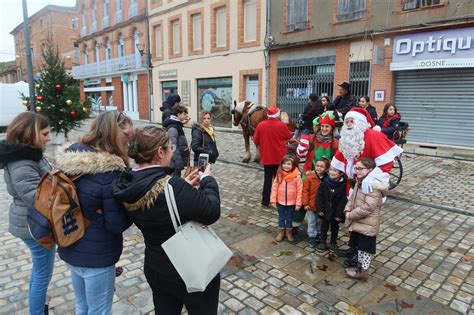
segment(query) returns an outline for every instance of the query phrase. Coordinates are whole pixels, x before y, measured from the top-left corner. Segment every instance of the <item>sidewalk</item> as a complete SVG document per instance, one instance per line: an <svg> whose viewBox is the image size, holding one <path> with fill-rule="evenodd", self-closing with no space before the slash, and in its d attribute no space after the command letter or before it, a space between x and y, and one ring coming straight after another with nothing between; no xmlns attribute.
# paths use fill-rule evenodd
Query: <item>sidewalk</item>
<svg viewBox="0 0 474 315"><path fill-rule="evenodd" d="M474 216L421 205L403 200L389 199L383 209L381 231L377 239L377 254L366 283L358 282L345 277L341 259L327 252L320 254L308 247L304 226L300 230L300 236L295 243L273 242L277 224L277 214L275 209L262 209L259 205L263 174L257 164L251 163L250 167L218 162L213 172L220 185L222 218L215 224L215 230L234 251L234 256L222 273L222 278L219 309L221 314L372 314L465 314L474 313L473 297L474 287L474 248ZM404 199L416 201L423 200L436 206L446 205L461 208L464 201L468 208L473 205L472 183L473 164L429 157L407 155L403 161L408 173L396 191L402 194ZM0 172L0 314L24 314L27 308L28 280L31 267L31 258L26 246L8 233L8 210L10 199ZM143 261L144 243L140 232L134 227L126 231L123 253L118 265L125 267L123 275L117 278L113 314L152 314L153 307L150 289L143 274ZM52 282L48 294L52 296L50 304L53 314L72 314L74 307L74 296L69 273L64 263L57 258ZM238 163L243 156L243 140L239 134L216 132L221 160ZM343 247L349 238L341 228L339 245ZM465 184L457 185L459 178L467 179ZM47 154L51 154L54 148L49 148Z"/></svg>

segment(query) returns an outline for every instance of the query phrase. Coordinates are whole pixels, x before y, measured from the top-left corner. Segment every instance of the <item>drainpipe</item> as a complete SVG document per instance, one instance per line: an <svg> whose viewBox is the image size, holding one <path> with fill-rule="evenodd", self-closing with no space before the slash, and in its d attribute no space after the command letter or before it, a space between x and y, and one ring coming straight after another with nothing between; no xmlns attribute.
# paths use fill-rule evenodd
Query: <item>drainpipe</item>
<svg viewBox="0 0 474 315"><path fill-rule="evenodd" d="M269 52L270 54L270 49L269 49L272 41L270 39L269 41L270 35L270 6L271 0L266 0L266 23L265 36L264 43L265 47L264 51L265 67L266 88L265 95L265 102L266 106L268 106L269 98L269 90L270 84L269 75L270 59Z"/></svg>
<svg viewBox="0 0 474 315"><path fill-rule="evenodd" d="M145 21L147 44L147 54L146 52L148 63L148 90L149 114L149 118L150 122L154 122L154 109L153 90L152 65L151 45L150 34L149 23L148 4L148 0L145 0Z"/></svg>
<svg viewBox="0 0 474 315"><path fill-rule="evenodd" d="M22 0L23 14L23 26L24 36L26 51L26 60L27 72L29 88L29 107L30 111L35 111L35 83L33 77L33 68L31 56L30 34L29 29L29 20L27 10L27 0Z"/></svg>

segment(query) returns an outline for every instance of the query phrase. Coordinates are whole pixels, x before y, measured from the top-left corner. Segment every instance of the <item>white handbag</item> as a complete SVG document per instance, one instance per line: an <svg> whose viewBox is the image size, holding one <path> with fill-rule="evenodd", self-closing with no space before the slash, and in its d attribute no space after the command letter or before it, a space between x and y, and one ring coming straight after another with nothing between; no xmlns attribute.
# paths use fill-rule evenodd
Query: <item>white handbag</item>
<svg viewBox="0 0 474 315"><path fill-rule="evenodd" d="M176 234L163 243L162 247L173 265L184 282L187 288L188 293L204 291L210 282L221 270L232 256L232 252L216 234L210 226L205 226L199 223L191 221L181 225L180 218L176 203L172 186L168 183L165 188L165 195L170 215Z"/></svg>

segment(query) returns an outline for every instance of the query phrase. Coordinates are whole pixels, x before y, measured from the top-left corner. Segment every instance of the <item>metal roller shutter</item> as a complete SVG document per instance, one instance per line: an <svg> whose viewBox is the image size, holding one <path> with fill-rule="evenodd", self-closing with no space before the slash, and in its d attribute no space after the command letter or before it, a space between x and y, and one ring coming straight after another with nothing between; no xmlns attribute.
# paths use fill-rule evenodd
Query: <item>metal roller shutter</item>
<svg viewBox="0 0 474 315"><path fill-rule="evenodd" d="M425 143L434 145L439 144L469 147L474 147L474 69L451 69L449 70L434 70L400 71L396 73L395 96L395 103L402 117L402 121L408 122L411 129L406 140L413 142Z"/></svg>

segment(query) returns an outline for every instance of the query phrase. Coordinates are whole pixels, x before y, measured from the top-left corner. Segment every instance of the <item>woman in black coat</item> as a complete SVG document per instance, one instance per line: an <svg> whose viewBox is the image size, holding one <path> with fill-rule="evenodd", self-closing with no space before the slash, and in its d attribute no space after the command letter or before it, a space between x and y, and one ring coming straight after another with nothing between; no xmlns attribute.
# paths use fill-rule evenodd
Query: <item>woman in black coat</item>
<svg viewBox="0 0 474 315"><path fill-rule="evenodd" d="M212 116L210 112L204 111L199 113L200 124L194 124L192 128L192 136L191 147L194 153L194 165L197 166L198 160L200 154L205 153L209 155L209 163L215 163L219 155L216 142L215 136L215 132L211 124L212 122Z"/></svg>
<svg viewBox="0 0 474 315"><path fill-rule="evenodd" d="M164 193L164 188L168 182L173 188L177 206L182 224L192 220L209 226L220 218L220 200L217 182L211 175L210 164L203 173L197 174L197 170L184 179L177 177L170 177L173 171L170 167L173 151L173 146L166 132L160 128L152 126L148 126L137 130L130 146L129 156L135 160L137 164L135 168L124 172L112 185L113 195L125 205L129 216L142 233L145 240L145 252L144 273L153 293L153 300L156 314L180 315L184 304L189 314L217 314L220 283L219 274L211 281L204 292L188 293L185 284L172 264L161 245L176 233L170 217ZM200 180L199 190L192 187Z"/></svg>
<svg viewBox="0 0 474 315"><path fill-rule="evenodd" d="M363 96L359 98L359 107L362 108L366 109L367 111L370 115L374 123L377 123L377 112L375 107L370 104L370 97L368 96Z"/></svg>

